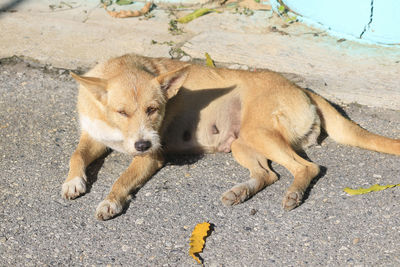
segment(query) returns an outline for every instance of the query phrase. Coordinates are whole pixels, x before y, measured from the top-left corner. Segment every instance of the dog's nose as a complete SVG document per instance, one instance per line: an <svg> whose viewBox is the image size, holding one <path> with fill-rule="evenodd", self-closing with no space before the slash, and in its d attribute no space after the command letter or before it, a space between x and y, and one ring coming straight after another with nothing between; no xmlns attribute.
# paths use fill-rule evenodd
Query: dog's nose
<svg viewBox="0 0 400 267"><path fill-rule="evenodd" d="M136 142L135 142L134 146L137 151L143 152L147 150L151 147L151 142L146 140L140 140Z"/></svg>

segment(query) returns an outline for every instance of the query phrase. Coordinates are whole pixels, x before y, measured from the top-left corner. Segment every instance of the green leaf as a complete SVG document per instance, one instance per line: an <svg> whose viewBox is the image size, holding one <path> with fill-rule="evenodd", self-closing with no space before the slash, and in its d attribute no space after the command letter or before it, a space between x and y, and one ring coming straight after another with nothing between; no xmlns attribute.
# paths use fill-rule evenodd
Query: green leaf
<svg viewBox="0 0 400 267"><path fill-rule="evenodd" d="M121 5L129 5L133 3L133 1L127 0L117 0L116 3L116 4Z"/></svg>
<svg viewBox="0 0 400 267"><path fill-rule="evenodd" d="M187 23L195 19L208 13L213 12L221 13L222 12L215 9L204 8L200 8L189 14L178 19L176 20L180 23Z"/></svg>
<svg viewBox="0 0 400 267"><path fill-rule="evenodd" d="M289 17L284 21L288 23L297 21L297 16L290 16L292 17Z"/></svg>

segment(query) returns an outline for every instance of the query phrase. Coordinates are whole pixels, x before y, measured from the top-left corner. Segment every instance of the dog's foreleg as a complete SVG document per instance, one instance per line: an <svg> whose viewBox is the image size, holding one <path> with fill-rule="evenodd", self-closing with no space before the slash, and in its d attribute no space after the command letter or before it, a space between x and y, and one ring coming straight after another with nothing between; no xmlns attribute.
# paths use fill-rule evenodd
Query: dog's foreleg
<svg viewBox="0 0 400 267"><path fill-rule="evenodd" d="M107 220L119 214L123 211L124 206L127 202L129 196L132 191L141 187L163 164L163 158L161 153L157 153L135 156L128 168L116 181L113 185L111 190L107 197L98 206L96 210L96 217L100 220Z"/></svg>
<svg viewBox="0 0 400 267"><path fill-rule="evenodd" d="M234 205L243 202L265 187L273 183L277 180L277 176L269 167L267 158L250 147L240 138L232 142L231 148L233 156L241 165L249 169L251 179L245 182L236 185L222 195L221 200L224 205Z"/></svg>
<svg viewBox="0 0 400 267"><path fill-rule="evenodd" d="M89 136L86 132L82 132L79 143L76 149L72 155L70 161L70 167L68 176L62 186L62 196L67 199L73 199L85 193L87 180L85 172L87 166L106 152L106 146L96 141Z"/></svg>

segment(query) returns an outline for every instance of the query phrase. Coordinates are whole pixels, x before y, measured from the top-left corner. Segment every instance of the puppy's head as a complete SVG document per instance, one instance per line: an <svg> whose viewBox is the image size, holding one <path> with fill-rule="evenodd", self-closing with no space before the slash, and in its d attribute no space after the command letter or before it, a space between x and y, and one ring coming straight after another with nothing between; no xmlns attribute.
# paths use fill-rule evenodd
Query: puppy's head
<svg viewBox="0 0 400 267"><path fill-rule="evenodd" d="M188 73L188 66L185 67L169 72L160 75L156 77L142 70L138 69L134 71L123 70L114 77L107 79L81 76L71 73L72 77L83 87L86 92L86 98L83 102L89 101L97 107L93 109L87 109L86 112L80 114L80 118L82 130L88 132L93 138L118 151L132 155L136 155L155 151L160 148L160 139L159 132L165 112L166 101L176 95L183 84ZM101 114L89 114L95 112Z"/></svg>

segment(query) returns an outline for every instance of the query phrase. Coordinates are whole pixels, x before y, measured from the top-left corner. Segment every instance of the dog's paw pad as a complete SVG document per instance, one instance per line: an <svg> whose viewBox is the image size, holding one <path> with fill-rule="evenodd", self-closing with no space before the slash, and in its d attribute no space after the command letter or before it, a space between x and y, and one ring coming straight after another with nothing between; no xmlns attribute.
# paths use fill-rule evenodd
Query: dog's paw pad
<svg viewBox="0 0 400 267"><path fill-rule="evenodd" d="M114 201L108 200L106 199L99 204L96 210L96 215L97 219L102 220L106 220L110 219L115 216L121 213L122 211L122 205Z"/></svg>
<svg viewBox="0 0 400 267"><path fill-rule="evenodd" d="M222 203L227 206L230 206L238 204L244 202L249 196L249 191L246 185L238 185L240 186L235 186L228 191L224 193L223 194L221 198Z"/></svg>
<svg viewBox="0 0 400 267"><path fill-rule="evenodd" d="M86 183L84 179L80 177L76 177L71 180L63 184L62 187L61 193L63 198L68 199L74 199L83 194L86 192Z"/></svg>
<svg viewBox="0 0 400 267"><path fill-rule="evenodd" d="M288 192L284 198L283 201L283 206L284 210L289 211L295 208L301 204L303 194L300 192Z"/></svg>

